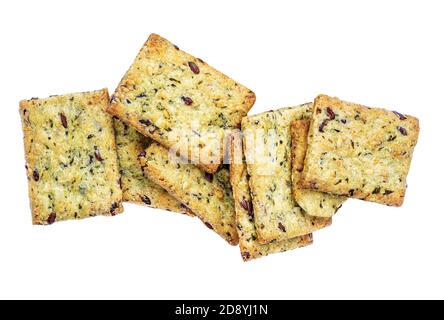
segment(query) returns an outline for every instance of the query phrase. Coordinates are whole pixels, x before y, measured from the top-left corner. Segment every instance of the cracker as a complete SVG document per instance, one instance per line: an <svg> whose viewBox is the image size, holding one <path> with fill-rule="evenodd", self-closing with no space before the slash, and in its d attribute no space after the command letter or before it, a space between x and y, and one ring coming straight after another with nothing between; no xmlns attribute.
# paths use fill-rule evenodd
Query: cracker
<svg viewBox="0 0 444 320"><path fill-rule="evenodd" d="M192 213L182 204L173 197L165 190L148 178L144 176L138 157L138 155L146 149L153 140L144 136L139 133L133 128L124 123L118 119L114 119L114 123L117 151L119 162L121 177L121 184L123 196L123 201L131 202L141 205L146 205L153 208L157 208L192 215Z"/></svg>
<svg viewBox="0 0 444 320"><path fill-rule="evenodd" d="M308 142L308 147L301 179L301 186L307 188L394 206L401 206L405 195L406 187L406 180L419 132L419 123L418 119L395 112L374 108L370 108L323 95L319 95L315 100Z"/></svg>
<svg viewBox="0 0 444 320"><path fill-rule="evenodd" d="M41 99L24 100L20 102L20 113L23 127L26 164L33 224L51 224L56 221L72 219L78 219L98 215L114 215L123 211L122 204L122 194L119 182L120 177L118 167L112 118L103 111L109 101L108 91L104 89L98 91L70 94Z"/></svg>
<svg viewBox="0 0 444 320"><path fill-rule="evenodd" d="M170 159L168 150L154 141L139 158L145 175L165 189L178 200L185 205L197 216L204 222L207 227L213 230L232 245L238 244L238 237L236 229L234 204L231 187L229 179L229 171L224 165L214 174L206 173L190 163L181 163L175 159Z"/></svg>
<svg viewBox="0 0 444 320"><path fill-rule="evenodd" d="M300 176L304 166L304 161L307 148L307 140L310 123L309 119L293 121L291 125L292 165L292 184L293 196L297 204L308 214L312 216L325 217L332 217L340 208L347 198L311 190L302 189L299 185Z"/></svg>
<svg viewBox="0 0 444 320"><path fill-rule="evenodd" d="M256 228L258 236L258 241L262 244L268 243L274 240L279 241L289 239L307 234L331 224L331 219L308 216L295 202L292 195L291 170L291 144L290 127L293 120L305 119L310 117L312 104L310 103L294 107L275 110L244 118L242 122L242 128L244 135L244 149L247 165L247 169L250 176L249 182L252 194Z"/></svg>
<svg viewBox="0 0 444 320"><path fill-rule="evenodd" d="M246 163L243 157L242 144L242 138L239 133L231 135L230 158L230 177L235 205L236 217L236 223L239 236L239 244L242 257L244 261L248 261L275 253L282 252L306 246L313 243L312 234L302 236L287 240L265 244L260 244L257 240L257 234L254 222L254 213L248 180Z"/></svg>
<svg viewBox="0 0 444 320"><path fill-rule="evenodd" d="M150 137L169 149L173 148L204 170L210 173L215 173L224 155L223 141L227 133L232 129L239 128L242 117L246 115L255 102L255 96L253 92L210 66L201 60L182 51L176 46L165 39L155 34L151 34L114 93L107 111L135 128L144 135Z"/></svg>

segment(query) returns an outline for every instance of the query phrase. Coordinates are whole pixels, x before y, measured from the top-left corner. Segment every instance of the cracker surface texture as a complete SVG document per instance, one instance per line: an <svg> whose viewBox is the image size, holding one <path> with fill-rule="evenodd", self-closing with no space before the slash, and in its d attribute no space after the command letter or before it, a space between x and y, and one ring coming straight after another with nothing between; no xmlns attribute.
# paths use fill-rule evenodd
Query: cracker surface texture
<svg viewBox="0 0 444 320"><path fill-rule="evenodd" d="M99 215L113 215L122 212L122 194L119 182L120 177L118 167L114 133L112 118L104 110L109 101L107 89L96 91L70 94L40 99L24 100L20 102L20 113L23 127L26 164L33 224L51 224L57 221L82 218Z"/></svg>
<svg viewBox="0 0 444 320"><path fill-rule="evenodd" d="M178 162L177 159L171 158L167 149L155 142L153 142L146 150L144 154L139 158L145 175L168 191L172 195L187 207L197 216L202 220L207 227L213 230L228 242L233 245L238 244L238 235L236 229L234 204L230 182L229 171L224 165L214 174L208 173L191 164Z"/></svg>
<svg viewBox="0 0 444 320"><path fill-rule="evenodd" d="M242 119L254 104L255 100L255 95L252 91L211 67L203 61L183 51L167 40L155 34L151 34L117 88L113 95L107 111L138 130L142 134L153 139L168 148L172 148L207 172L214 173L222 161L224 151L223 142L225 137L233 129L239 128Z"/></svg>
<svg viewBox="0 0 444 320"><path fill-rule="evenodd" d="M290 127L293 120L308 119L311 115L312 103L300 105L301 106L280 109L243 118L242 123L242 128L244 135L244 149L247 165L248 174L250 175L249 182L252 194L255 222L259 243L264 244L274 241L287 240L299 236L305 235L331 224L331 219L327 218L313 217L305 213L294 200L292 194L291 169L291 142Z"/></svg>
<svg viewBox="0 0 444 320"><path fill-rule="evenodd" d="M243 260L246 261L262 257L275 253L282 252L306 246L313 243L312 234L302 236L287 240L274 242L269 244L260 244L257 240L257 234L254 222L254 213L247 173L247 167L243 156L242 145L242 138L240 133L231 135L230 158L230 177L235 205L236 217L236 224L239 236L239 246Z"/></svg>
<svg viewBox="0 0 444 320"><path fill-rule="evenodd" d="M116 138L117 152L119 161L121 177L121 183L123 195L123 201L125 201L156 208L193 215L188 209L173 197L165 190L148 178L144 176L142 168L139 160L139 156L150 144L152 140L142 135L133 128L118 119L114 119L114 125Z"/></svg>
<svg viewBox="0 0 444 320"><path fill-rule="evenodd" d="M300 176L303 169L305 156L306 155L308 134L310 123L309 119L293 121L291 125L292 152L292 185L293 195L296 202L306 213L312 216L325 217L332 217L340 208L347 198L342 196L338 196L311 190L302 189L299 185Z"/></svg>
<svg viewBox="0 0 444 320"><path fill-rule="evenodd" d="M300 184L304 188L346 196L393 206L402 206L406 189L406 180L419 132L419 122L416 118L395 112L377 108L371 108L324 95L320 95L315 99L308 141L308 147Z"/></svg>

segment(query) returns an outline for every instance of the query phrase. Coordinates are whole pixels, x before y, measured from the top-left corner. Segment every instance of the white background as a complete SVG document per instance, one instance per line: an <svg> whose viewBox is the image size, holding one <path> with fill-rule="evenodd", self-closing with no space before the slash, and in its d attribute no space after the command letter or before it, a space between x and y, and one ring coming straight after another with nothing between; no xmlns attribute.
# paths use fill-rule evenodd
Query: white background
<svg viewBox="0 0 444 320"><path fill-rule="evenodd" d="M267 1L103 1L78 1L2 1L0 5L1 60L1 125L0 294L1 298L337 298L444 298L444 235L443 182L444 108L443 104L444 72L444 11L440 1ZM28 201L21 128L18 107L19 99L97 89L107 87L112 92L151 31L160 34L187 51L199 57L256 92L258 100L250 113L297 104L312 100L320 92L368 105L385 107L420 117L421 133L409 176L409 187L404 206L395 208L354 200L348 201L329 228L315 233L313 246L243 264L237 247L231 247L197 220L177 214L127 204L125 214L112 218L101 217L55 224L48 227L32 226Z"/></svg>

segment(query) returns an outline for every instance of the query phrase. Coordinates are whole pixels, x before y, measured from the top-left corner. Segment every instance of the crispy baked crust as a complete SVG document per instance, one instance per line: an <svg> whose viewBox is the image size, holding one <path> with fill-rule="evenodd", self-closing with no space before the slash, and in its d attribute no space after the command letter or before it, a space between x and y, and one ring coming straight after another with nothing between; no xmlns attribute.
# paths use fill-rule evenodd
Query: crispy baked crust
<svg viewBox="0 0 444 320"><path fill-rule="evenodd" d="M223 146L224 136L232 129L239 128L242 117L246 115L255 102L255 94L251 91L210 66L201 60L182 51L176 46L165 39L155 34L151 34L117 88L113 95L107 111L135 128L144 135L150 137L166 147L182 151L182 155L193 161L202 169L211 173L215 173L224 155ZM191 144L196 147L187 148Z"/></svg>
<svg viewBox="0 0 444 320"><path fill-rule="evenodd" d="M152 140L140 134L133 128L124 123L118 119L113 120L116 139L117 153L119 161L121 178L121 184L123 196L123 201L125 201L156 208L193 215L191 211L173 197L165 190L153 182L148 178L144 176L139 160L138 155L148 147Z"/></svg>
<svg viewBox="0 0 444 320"><path fill-rule="evenodd" d="M304 161L307 148L307 141L310 124L310 119L306 119L302 120L297 120L292 122L291 126L292 152L292 184L293 196L297 204L308 214L312 216L331 218L340 208L347 198L340 196L332 195L316 191L308 190L300 188L299 183L300 176L304 166Z"/></svg>
<svg viewBox="0 0 444 320"><path fill-rule="evenodd" d="M291 177L291 146L290 125L293 120L305 119L311 117L311 103L294 107L280 109L243 118L242 123L242 128L244 135L244 150L247 163L247 169L250 176L249 182L252 194L256 228L259 242L265 244L275 240L280 241L307 234L331 224L331 219L322 218L309 216L297 205L292 196ZM260 158L261 151L272 156L265 159Z"/></svg>
<svg viewBox="0 0 444 320"><path fill-rule="evenodd" d="M191 164L185 163L179 163L169 158L169 151L154 141L139 158L145 174L153 181L165 189L173 196L187 207L204 222L207 227L213 230L228 242L233 245L238 244L238 236L235 225L235 213L234 204L231 187L229 180L229 172L227 168L222 167L214 174L210 174L203 171Z"/></svg>
<svg viewBox="0 0 444 320"><path fill-rule="evenodd" d="M51 224L56 221L71 219L78 219L98 215L114 215L123 211L122 204L122 194L119 182L119 176L114 133L111 117L103 111L109 101L107 89L97 91L54 96L44 99L24 100L20 102L20 113L23 127L26 164L33 224Z"/></svg>
<svg viewBox="0 0 444 320"><path fill-rule="evenodd" d="M308 141L308 147L300 184L304 188L337 194L393 206L401 206L405 195L406 187L406 179L419 132L419 122L416 118L387 110L367 107L344 101L324 95L320 95L315 99Z"/></svg>
<svg viewBox="0 0 444 320"><path fill-rule="evenodd" d="M306 246L313 243L313 239L312 234L310 234L283 241L266 244L260 244L257 240L257 235L254 220L254 214L247 174L247 169L242 149L242 138L240 133L234 133L230 138L230 179L232 187L236 213L236 224L239 236L239 244L242 257L244 261L248 261L254 259L266 256L270 254L286 251Z"/></svg>

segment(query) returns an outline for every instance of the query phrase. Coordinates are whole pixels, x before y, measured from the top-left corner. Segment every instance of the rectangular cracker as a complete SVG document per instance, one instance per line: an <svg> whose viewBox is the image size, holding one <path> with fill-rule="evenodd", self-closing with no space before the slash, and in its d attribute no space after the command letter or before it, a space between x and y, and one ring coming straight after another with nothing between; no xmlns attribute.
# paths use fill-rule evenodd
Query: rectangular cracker
<svg viewBox="0 0 444 320"><path fill-rule="evenodd" d="M38 99L24 100L20 102L20 113L22 121L27 173L33 224L51 224L56 221L72 219L78 219L98 215L114 215L123 211L122 204L122 194L119 182L120 177L118 167L112 118L104 110L109 101L107 89L97 91L54 96L44 99Z"/></svg>
<svg viewBox="0 0 444 320"><path fill-rule="evenodd" d="M242 257L244 261L248 261L257 258L263 257L275 253L282 252L306 246L312 244L313 240L312 234L305 235L287 240L275 242L268 244L260 244L257 240L257 234L254 222L254 213L248 180L247 171L247 167L243 156L242 145L242 137L240 133L231 135L230 146L230 179L233 191L236 215L236 224L239 236L239 244Z"/></svg>
<svg viewBox="0 0 444 320"><path fill-rule="evenodd" d="M118 158L119 162L121 178L121 184L123 196L123 201L131 202L141 205L146 205L153 208L157 208L192 215L191 211L173 197L165 190L145 176L141 167L138 156L142 152L148 147L152 140L140 134L133 128L124 123L118 119L113 120L114 125Z"/></svg>
<svg viewBox="0 0 444 320"><path fill-rule="evenodd" d="M121 81L113 95L107 111L135 128L144 135L153 139L168 148L173 148L183 156L197 164L200 168L210 173L215 173L223 158L223 141L229 131L239 127L242 119L252 107L255 101L255 95L252 91L236 82L199 59L184 52L167 40L155 34L151 34L129 69Z"/></svg>
<svg viewBox="0 0 444 320"><path fill-rule="evenodd" d="M236 228L234 202L229 177L229 170L223 165L216 173L212 174L203 171L191 164L178 161L174 158L174 154L170 157L168 150L154 141L139 158L143 169L146 176L165 189L173 196L187 207L204 222L207 227L213 230L228 242L233 245L238 244L238 237Z"/></svg>
<svg viewBox="0 0 444 320"><path fill-rule="evenodd" d="M305 119L310 117L312 104L308 103L295 107L279 109L243 118L242 123L242 128L244 135L244 150L247 163L247 169L250 176L249 182L252 194L256 228L259 242L265 244L275 240L280 241L289 239L307 234L331 224L331 219L308 216L295 202L292 195L291 170L291 146L290 125L293 120Z"/></svg>
<svg viewBox="0 0 444 320"><path fill-rule="evenodd" d="M343 101L324 95L320 95L315 99L308 142L308 147L301 179L301 186L307 188L394 206L401 206L405 195L406 187L406 179L419 132L419 123L418 119L395 112L374 108L369 108L361 105Z"/></svg>
<svg viewBox="0 0 444 320"><path fill-rule="evenodd" d="M310 119L306 119L302 120L292 121L291 128L292 180L292 186L293 196L297 204L308 214L312 216L331 218L339 209L346 200L346 197L338 196L311 190L302 189L299 185L300 176L304 166L304 161L307 148L307 141L310 124Z"/></svg>

